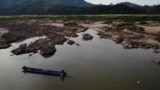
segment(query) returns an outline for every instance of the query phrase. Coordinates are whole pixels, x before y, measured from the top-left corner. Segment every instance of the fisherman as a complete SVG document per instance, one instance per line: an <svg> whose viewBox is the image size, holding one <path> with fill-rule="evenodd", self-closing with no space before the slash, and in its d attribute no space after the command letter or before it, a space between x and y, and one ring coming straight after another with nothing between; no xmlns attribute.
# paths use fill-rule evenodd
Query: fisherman
<svg viewBox="0 0 160 90"><path fill-rule="evenodd" d="M64 74L65 72L63 68L61 70L61 77L64 77Z"/></svg>
<svg viewBox="0 0 160 90"><path fill-rule="evenodd" d="M47 70L43 70L43 73L47 73Z"/></svg>

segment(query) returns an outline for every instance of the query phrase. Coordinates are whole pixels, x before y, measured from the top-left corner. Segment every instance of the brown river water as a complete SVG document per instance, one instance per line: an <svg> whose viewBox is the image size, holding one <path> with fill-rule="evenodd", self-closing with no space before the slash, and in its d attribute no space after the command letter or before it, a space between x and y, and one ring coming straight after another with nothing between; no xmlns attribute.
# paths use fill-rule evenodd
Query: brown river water
<svg viewBox="0 0 160 90"><path fill-rule="evenodd" d="M95 31L90 29L89 31L77 34L80 36L77 38L69 38L81 46L73 45L69 45L65 42L64 45L56 45L57 52L51 57L45 58L38 54L34 54L31 56L28 54L17 56L11 54L11 50L21 44L21 43L33 41L39 37L29 39L25 41L14 43L12 44L13 46L7 49L1 49L0 52L0 90L159 90L160 78L160 66L153 63L153 60L160 59L160 55L155 53L150 49L147 50L143 49L123 49L122 45L116 43L110 40L106 39L100 39L97 35ZM27 73L23 73L21 68L25 65L32 67L48 69L55 70L59 70L63 67L68 74L68 77L64 78L63 82L60 77L51 76L35 74ZM94 38L90 41L86 41L82 40L82 35L87 32L91 34ZM141 81L138 85L137 81Z"/></svg>

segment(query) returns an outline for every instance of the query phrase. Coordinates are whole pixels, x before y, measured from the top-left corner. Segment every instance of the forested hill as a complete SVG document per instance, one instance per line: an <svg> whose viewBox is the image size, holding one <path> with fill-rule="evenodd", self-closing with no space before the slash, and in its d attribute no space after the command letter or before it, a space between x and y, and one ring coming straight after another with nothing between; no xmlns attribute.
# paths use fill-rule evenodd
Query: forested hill
<svg viewBox="0 0 160 90"><path fill-rule="evenodd" d="M148 6L141 6L133 3L127 2L120 3L115 5L96 5L89 3L84 0L0 0L0 15L46 15L50 14L55 15L60 15L77 14L160 14L160 5Z"/></svg>

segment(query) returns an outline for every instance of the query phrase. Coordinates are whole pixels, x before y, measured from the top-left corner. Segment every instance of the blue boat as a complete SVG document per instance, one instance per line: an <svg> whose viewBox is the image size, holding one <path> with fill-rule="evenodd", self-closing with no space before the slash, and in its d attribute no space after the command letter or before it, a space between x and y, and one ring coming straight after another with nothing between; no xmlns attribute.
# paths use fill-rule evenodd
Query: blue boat
<svg viewBox="0 0 160 90"><path fill-rule="evenodd" d="M36 68L29 67L23 66L22 68L24 73L25 72L26 72L39 74L50 75L57 76L66 77L67 75L67 73L65 72L57 71L51 70L47 70Z"/></svg>

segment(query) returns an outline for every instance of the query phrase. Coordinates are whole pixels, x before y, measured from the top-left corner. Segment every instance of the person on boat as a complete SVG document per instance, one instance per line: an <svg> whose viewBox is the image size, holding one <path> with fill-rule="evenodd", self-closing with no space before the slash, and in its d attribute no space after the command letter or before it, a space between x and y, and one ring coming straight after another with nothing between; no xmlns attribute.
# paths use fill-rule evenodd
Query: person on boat
<svg viewBox="0 0 160 90"><path fill-rule="evenodd" d="M63 68L61 70L61 77L64 77L64 74L65 72Z"/></svg>
<svg viewBox="0 0 160 90"><path fill-rule="evenodd" d="M43 73L47 73L47 70L43 70Z"/></svg>

